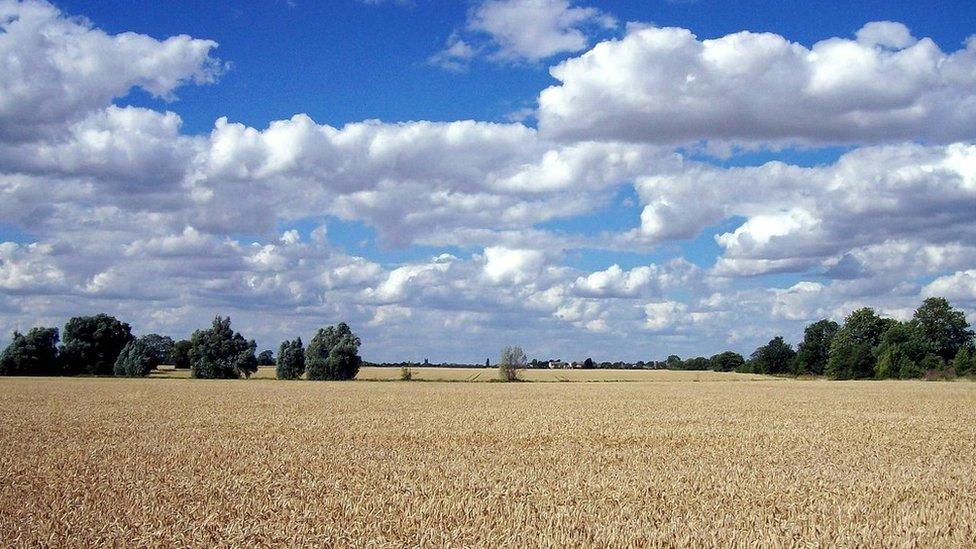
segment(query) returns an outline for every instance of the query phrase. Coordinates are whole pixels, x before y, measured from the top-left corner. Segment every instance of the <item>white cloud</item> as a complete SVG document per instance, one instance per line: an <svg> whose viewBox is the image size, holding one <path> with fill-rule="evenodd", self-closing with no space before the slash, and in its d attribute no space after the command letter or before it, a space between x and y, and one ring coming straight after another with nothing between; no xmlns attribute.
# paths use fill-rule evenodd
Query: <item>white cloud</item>
<svg viewBox="0 0 976 549"><path fill-rule="evenodd" d="M971 307L976 305L976 268L957 272L937 278L923 288L922 293L925 297L936 296L944 297L950 300L963 303Z"/></svg>
<svg viewBox="0 0 976 549"><path fill-rule="evenodd" d="M601 42L582 55L565 61L550 70L560 84L544 90L539 97L538 125L546 135L565 139L593 139L682 144L708 140L743 142L796 141L814 143L858 143L924 139L943 143L976 137L976 38L968 41L964 49L945 54L931 39L914 40L902 25L888 22L867 24L854 40L833 37L807 48L776 34L741 32L710 40L699 40L687 29L631 25L625 38Z"/></svg>
<svg viewBox="0 0 976 549"><path fill-rule="evenodd" d="M95 28L85 19L66 16L47 2L2 0L0 4L0 139L28 139L102 107L114 98L125 96L132 87L139 87L157 97L172 99L176 88L188 82L209 83L215 80L220 71L220 63L209 54L218 44L209 40L198 40L185 35L175 36L162 41L136 33L108 34Z"/></svg>
<svg viewBox="0 0 976 549"><path fill-rule="evenodd" d="M455 31L447 41L445 49L431 57L430 62L451 70L462 70L472 58L482 54L497 62L508 62L537 61L561 54L581 51L589 45L589 32L614 29L617 25L615 18L595 8L575 6L570 0L483 0L470 10L463 33Z"/></svg>

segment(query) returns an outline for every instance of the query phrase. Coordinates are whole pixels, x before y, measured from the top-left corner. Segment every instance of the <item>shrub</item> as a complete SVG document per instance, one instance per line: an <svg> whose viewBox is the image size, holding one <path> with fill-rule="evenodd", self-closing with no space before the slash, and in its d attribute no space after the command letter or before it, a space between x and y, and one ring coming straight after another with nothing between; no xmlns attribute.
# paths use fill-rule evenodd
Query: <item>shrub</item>
<svg viewBox="0 0 976 549"><path fill-rule="evenodd" d="M117 360L114 366L114 375L128 377L146 377L158 364L156 356L156 351L150 343L141 338L130 342L124 347Z"/></svg>
<svg viewBox="0 0 976 549"><path fill-rule="evenodd" d="M281 343L277 359L276 376L279 379L289 380L301 378L305 371L305 352L301 338L291 341L285 341Z"/></svg>
<svg viewBox="0 0 976 549"><path fill-rule="evenodd" d="M964 345L958 351L953 361L953 367L957 375L962 376L968 375L972 371L974 360L973 354L968 345Z"/></svg>
<svg viewBox="0 0 976 549"><path fill-rule="evenodd" d="M59 338L58 328L52 328L34 327L25 335L15 332L10 343L0 356L0 375L13 376L40 376L57 375L61 372L57 346Z"/></svg>
<svg viewBox="0 0 976 549"><path fill-rule="evenodd" d="M207 330L198 330L192 335L190 354L192 376L196 378L227 379L238 378L243 375L247 377L258 369L255 354L256 345L253 340L247 340L240 334L231 330L231 319L218 316L214 320L211 328Z"/></svg>
<svg viewBox="0 0 976 549"><path fill-rule="evenodd" d="M400 376L400 381L411 381L413 377L413 373L412 369L409 365L405 365L401 367Z"/></svg>
<svg viewBox="0 0 976 549"><path fill-rule="evenodd" d="M359 337L354 334L346 323L341 322L336 325L319 330L310 343L306 351L306 368L307 378L311 380L350 380L356 376L362 364L362 359L358 354L358 350L361 343Z"/></svg>

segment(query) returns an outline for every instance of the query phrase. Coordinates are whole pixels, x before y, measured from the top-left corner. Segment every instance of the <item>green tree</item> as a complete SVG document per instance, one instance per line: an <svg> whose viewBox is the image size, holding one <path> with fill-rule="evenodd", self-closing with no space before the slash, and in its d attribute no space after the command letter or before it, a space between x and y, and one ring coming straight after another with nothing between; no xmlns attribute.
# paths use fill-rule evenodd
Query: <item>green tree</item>
<svg viewBox="0 0 976 549"><path fill-rule="evenodd" d="M67 371L71 373L84 373L92 375L112 375L115 363L122 350L133 338L130 325L104 313L97 315L71 318L66 324L62 336L61 354Z"/></svg>
<svg viewBox="0 0 976 549"><path fill-rule="evenodd" d="M862 308L851 313L847 318L832 340L827 363L824 374L833 379L856 379L873 377L875 373L876 358L874 351L880 342L882 334L895 322L879 317L872 308Z"/></svg>
<svg viewBox="0 0 976 549"><path fill-rule="evenodd" d="M248 377L258 369L255 355L256 343L252 340L247 340L240 334L231 330L231 319L217 316L208 330L197 330L192 334L190 354L192 376L196 378L225 379L234 379L243 376Z"/></svg>
<svg viewBox="0 0 976 549"><path fill-rule="evenodd" d="M174 348L175 344L172 337L151 333L141 336L139 339L150 349L153 356L154 368L161 364L173 364L174 360Z"/></svg>
<svg viewBox="0 0 976 549"><path fill-rule="evenodd" d="M684 369L689 370L694 370L698 371L707 370L711 368L711 363L708 358L702 357L693 357L695 358L690 358L684 361L683 364Z"/></svg>
<svg viewBox="0 0 976 549"><path fill-rule="evenodd" d="M895 321L882 335L880 342L876 350L877 363L875 367L875 378L915 378L920 377L922 373L921 364L925 357L931 353L931 347L915 324Z"/></svg>
<svg viewBox="0 0 976 549"><path fill-rule="evenodd" d="M341 322L336 325L323 329L319 329L306 350L306 369L308 380L346 380L353 379L357 374L363 361L357 352L361 343L360 338L354 334L346 323Z"/></svg>
<svg viewBox="0 0 976 549"><path fill-rule="evenodd" d="M932 297L925 300L919 308L914 313L913 321L917 326L925 339L931 342L933 347L933 353L947 362L951 362L961 347L971 344L974 335L963 312L953 308L945 298L937 297Z"/></svg>
<svg viewBox="0 0 976 549"><path fill-rule="evenodd" d="M593 369L595 366L593 359L588 357L584 360L582 368L585 369Z"/></svg>
<svg viewBox="0 0 976 549"><path fill-rule="evenodd" d="M305 352L302 340L300 337L292 341L285 341L280 344L277 360L276 377L279 379L291 380L301 378L305 371Z"/></svg>
<svg viewBox="0 0 976 549"><path fill-rule="evenodd" d="M677 355L669 355L665 361L666 369L673 370L680 370L684 369L684 365L682 359Z"/></svg>
<svg viewBox="0 0 976 549"><path fill-rule="evenodd" d="M34 327L25 335L15 331L10 343L0 355L0 375L11 376L42 376L57 375L62 373L57 348L59 333L57 328Z"/></svg>
<svg viewBox="0 0 976 549"><path fill-rule="evenodd" d="M804 340L799 344L796 357L792 369L793 373L800 375L804 374L823 375L829 356L830 346L839 328L837 323L827 319L823 319L806 327L804 334Z"/></svg>
<svg viewBox="0 0 976 549"><path fill-rule="evenodd" d="M744 357L740 354L732 351L726 351L712 356L709 360L710 368L715 371L724 372L728 372L735 371L743 367L745 363Z"/></svg>
<svg viewBox="0 0 976 549"><path fill-rule="evenodd" d="M153 348L152 341L148 342L144 338L139 338L128 343L121 352L114 366L114 375L128 377L146 377L159 363L157 359L157 349Z"/></svg>
<svg viewBox="0 0 976 549"><path fill-rule="evenodd" d="M273 355L273 351L269 349L261 352L257 355L257 362L259 366L269 366L277 364Z"/></svg>
<svg viewBox="0 0 976 549"><path fill-rule="evenodd" d="M953 360L953 368L958 376L968 375L972 370L974 363L974 354L969 345L963 345L959 350Z"/></svg>
<svg viewBox="0 0 976 549"><path fill-rule="evenodd" d="M750 361L753 365L753 370L758 373L769 374L780 374L789 372L795 358L796 354L791 345L787 344L781 336L776 336L765 345L757 348L751 356Z"/></svg>
<svg viewBox="0 0 976 549"><path fill-rule="evenodd" d="M506 381L510 382L519 380L519 371L525 368L527 362L527 358L521 347L515 346L505 346L502 351L499 362L499 377L502 381Z"/></svg>
<svg viewBox="0 0 976 549"><path fill-rule="evenodd" d="M172 355L172 362L175 368L180 369L190 369L191 365L190 351L192 347L192 342L188 340L179 340L174 345Z"/></svg>

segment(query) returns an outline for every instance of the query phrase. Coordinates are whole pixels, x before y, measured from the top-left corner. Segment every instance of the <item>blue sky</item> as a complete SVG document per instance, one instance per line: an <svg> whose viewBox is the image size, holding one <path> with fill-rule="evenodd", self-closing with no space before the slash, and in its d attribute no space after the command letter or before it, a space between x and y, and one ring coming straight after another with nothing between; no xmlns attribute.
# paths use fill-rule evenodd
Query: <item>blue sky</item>
<svg viewBox="0 0 976 549"><path fill-rule="evenodd" d="M0 194L0 330L63 322L67 316L104 310L128 319L136 329L184 336L217 313L230 315L262 348L344 318L364 335L366 359L477 360L505 343L520 343L534 356L640 359L750 349L779 333L796 342L806 323L868 305L902 318L927 294L947 295L971 314L976 302L976 250L972 247L976 118L976 6L972 3L844 2L477 0L465 1L57 2L0 0L0 53L9 63L0 84Z"/></svg>

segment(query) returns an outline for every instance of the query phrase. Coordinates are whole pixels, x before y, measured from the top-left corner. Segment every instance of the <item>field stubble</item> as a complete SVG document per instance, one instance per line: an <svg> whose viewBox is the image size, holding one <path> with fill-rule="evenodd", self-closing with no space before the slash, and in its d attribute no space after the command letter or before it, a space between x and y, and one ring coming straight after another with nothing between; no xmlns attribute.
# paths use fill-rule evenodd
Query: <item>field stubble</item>
<svg viewBox="0 0 976 549"><path fill-rule="evenodd" d="M0 546L324 545L329 546L668 546L673 545L970 546L976 538L976 383L767 381L564 384L363 383L86 379L1 379L0 394Z"/></svg>

